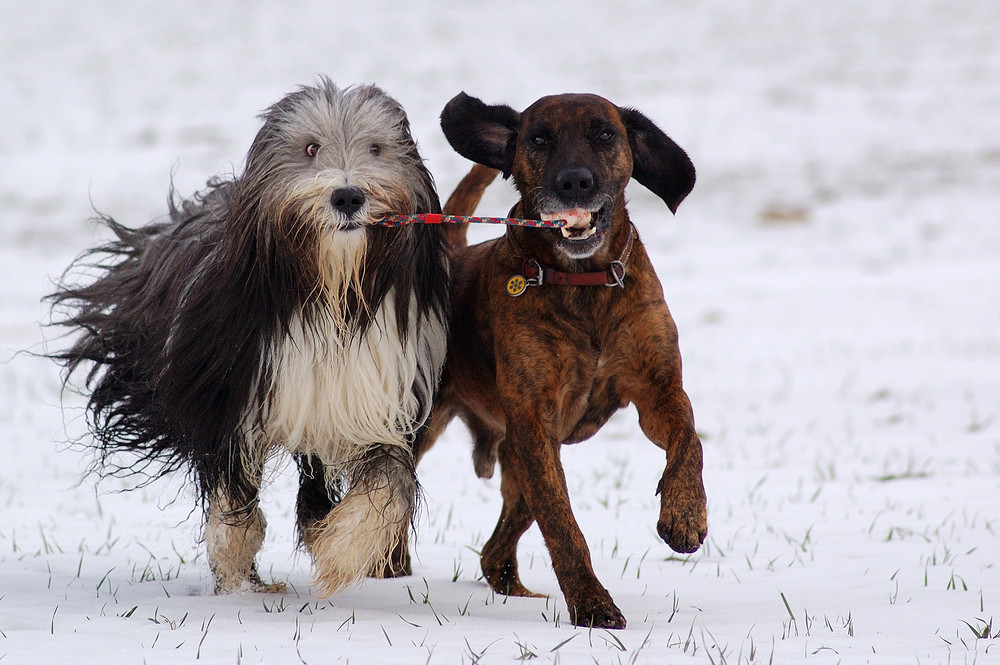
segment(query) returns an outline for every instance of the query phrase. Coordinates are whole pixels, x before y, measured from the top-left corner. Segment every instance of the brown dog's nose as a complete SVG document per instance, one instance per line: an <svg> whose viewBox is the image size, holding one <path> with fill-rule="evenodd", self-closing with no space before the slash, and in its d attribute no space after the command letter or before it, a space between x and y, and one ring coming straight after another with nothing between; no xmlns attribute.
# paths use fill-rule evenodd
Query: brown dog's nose
<svg viewBox="0 0 1000 665"><path fill-rule="evenodd" d="M564 169L557 174L556 183L556 189L561 198L570 203L577 203L591 195L594 185L594 176L590 169L583 167L574 167Z"/></svg>

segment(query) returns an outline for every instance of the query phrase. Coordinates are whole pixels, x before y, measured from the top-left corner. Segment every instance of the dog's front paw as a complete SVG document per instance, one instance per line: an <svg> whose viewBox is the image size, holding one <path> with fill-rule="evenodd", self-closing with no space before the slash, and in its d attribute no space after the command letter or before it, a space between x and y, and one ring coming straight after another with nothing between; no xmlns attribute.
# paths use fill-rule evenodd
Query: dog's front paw
<svg viewBox="0 0 1000 665"><path fill-rule="evenodd" d="M695 488L671 486L667 483L661 483L660 489L661 499L661 509L657 527L658 535L677 553L692 553L699 549L707 534L707 504L704 490L699 481Z"/></svg>
<svg viewBox="0 0 1000 665"><path fill-rule="evenodd" d="M278 594L287 592L287 585L283 582L277 582L265 583L259 575L254 566L247 575L227 575L215 574L214 594L223 595L234 593L252 592L261 593L271 593Z"/></svg>
<svg viewBox="0 0 1000 665"><path fill-rule="evenodd" d="M266 583L259 579L255 581L251 581L250 586L251 590L258 593L277 594L283 594L287 593L287 585L283 582L276 582Z"/></svg>
<svg viewBox="0 0 1000 665"><path fill-rule="evenodd" d="M707 527L704 520L693 521L689 520L665 520L661 518L657 525L657 531L660 536L676 553L693 553L699 549L707 534Z"/></svg>
<svg viewBox="0 0 1000 665"><path fill-rule="evenodd" d="M572 623L577 626L585 627L615 629L625 629L627 620L608 594L605 590L603 594L587 594L580 598L573 600L567 597L567 603Z"/></svg>
<svg viewBox="0 0 1000 665"><path fill-rule="evenodd" d="M405 532L401 535L401 539L384 559L376 562L368 572L368 578L386 579L413 575L408 543Z"/></svg>

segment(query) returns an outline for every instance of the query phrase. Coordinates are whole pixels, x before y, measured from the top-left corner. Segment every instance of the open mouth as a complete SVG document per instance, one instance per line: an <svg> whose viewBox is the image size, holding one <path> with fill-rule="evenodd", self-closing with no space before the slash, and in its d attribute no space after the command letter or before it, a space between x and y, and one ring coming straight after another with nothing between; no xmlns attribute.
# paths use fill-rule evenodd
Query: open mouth
<svg viewBox="0 0 1000 665"><path fill-rule="evenodd" d="M565 211L554 213L541 213L540 216L543 221L564 220L568 223L559 229L563 238L568 240L577 241L586 240L596 234L597 229L593 224L593 212L579 208L574 208Z"/></svg>
<svg viewBox="0 0 1000 665"><path fill-rule="evenodd" d="M608 222L608 212L606 206L597 210L591 211L580 208L574 208L557 212L540 214L541 220L553 220L562 219L568 223L558 229L560 236L557 242L557 247L572 258L586 258L595 253L603 244L604 232Z"/></svg>

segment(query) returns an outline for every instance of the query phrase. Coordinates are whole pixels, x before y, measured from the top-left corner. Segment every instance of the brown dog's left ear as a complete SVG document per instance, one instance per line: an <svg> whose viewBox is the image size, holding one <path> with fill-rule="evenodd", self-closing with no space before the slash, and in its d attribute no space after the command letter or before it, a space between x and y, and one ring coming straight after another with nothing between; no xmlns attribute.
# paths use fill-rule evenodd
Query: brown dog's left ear
<svg viewBox="0 0 1000 665"><path fill-rule="evenodd" d="M520 114L507 105L487 105L479 99L461 92L448 102L441 114L441 127L448 141L458 153L470 160L501 171L506 179L512 174L514 157L514 142L520 122Z"/></svg>
<svg viewBox="0 0 1000 665"><path fill-rule="evenodd" d="M678 206L694 187L696 176L695 167L686 153L648 118L640 112L631 108L622 108L620 112L623 123L627 131L633 158L633 178L661 198L672 212L676 212Z"/></svg>

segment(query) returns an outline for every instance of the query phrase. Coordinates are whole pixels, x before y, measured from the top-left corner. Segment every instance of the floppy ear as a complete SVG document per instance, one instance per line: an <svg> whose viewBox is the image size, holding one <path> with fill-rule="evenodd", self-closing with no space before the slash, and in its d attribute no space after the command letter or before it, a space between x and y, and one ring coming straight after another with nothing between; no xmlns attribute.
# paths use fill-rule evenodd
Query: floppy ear
<svg viewBox="0 0 1000 665"><path fill-rule="evenodd" d="M627 131L633 158L633 178L661 198L672 212L676 212L678 206L693 188L696 178L694 166L685 151L681 148L641 112L631 108L620 109L623 123Z"/></svg>
<svg viewBox="0 0 1000 665"><path fill-rule="evenodd" d="M473 161L501 171L505 178L510 176L513 168L515 141L520 120L520 114L507 105L486 105L480 100L461 92L448 102L441 114L441 126L448 141L459 154Z"/></svg>

